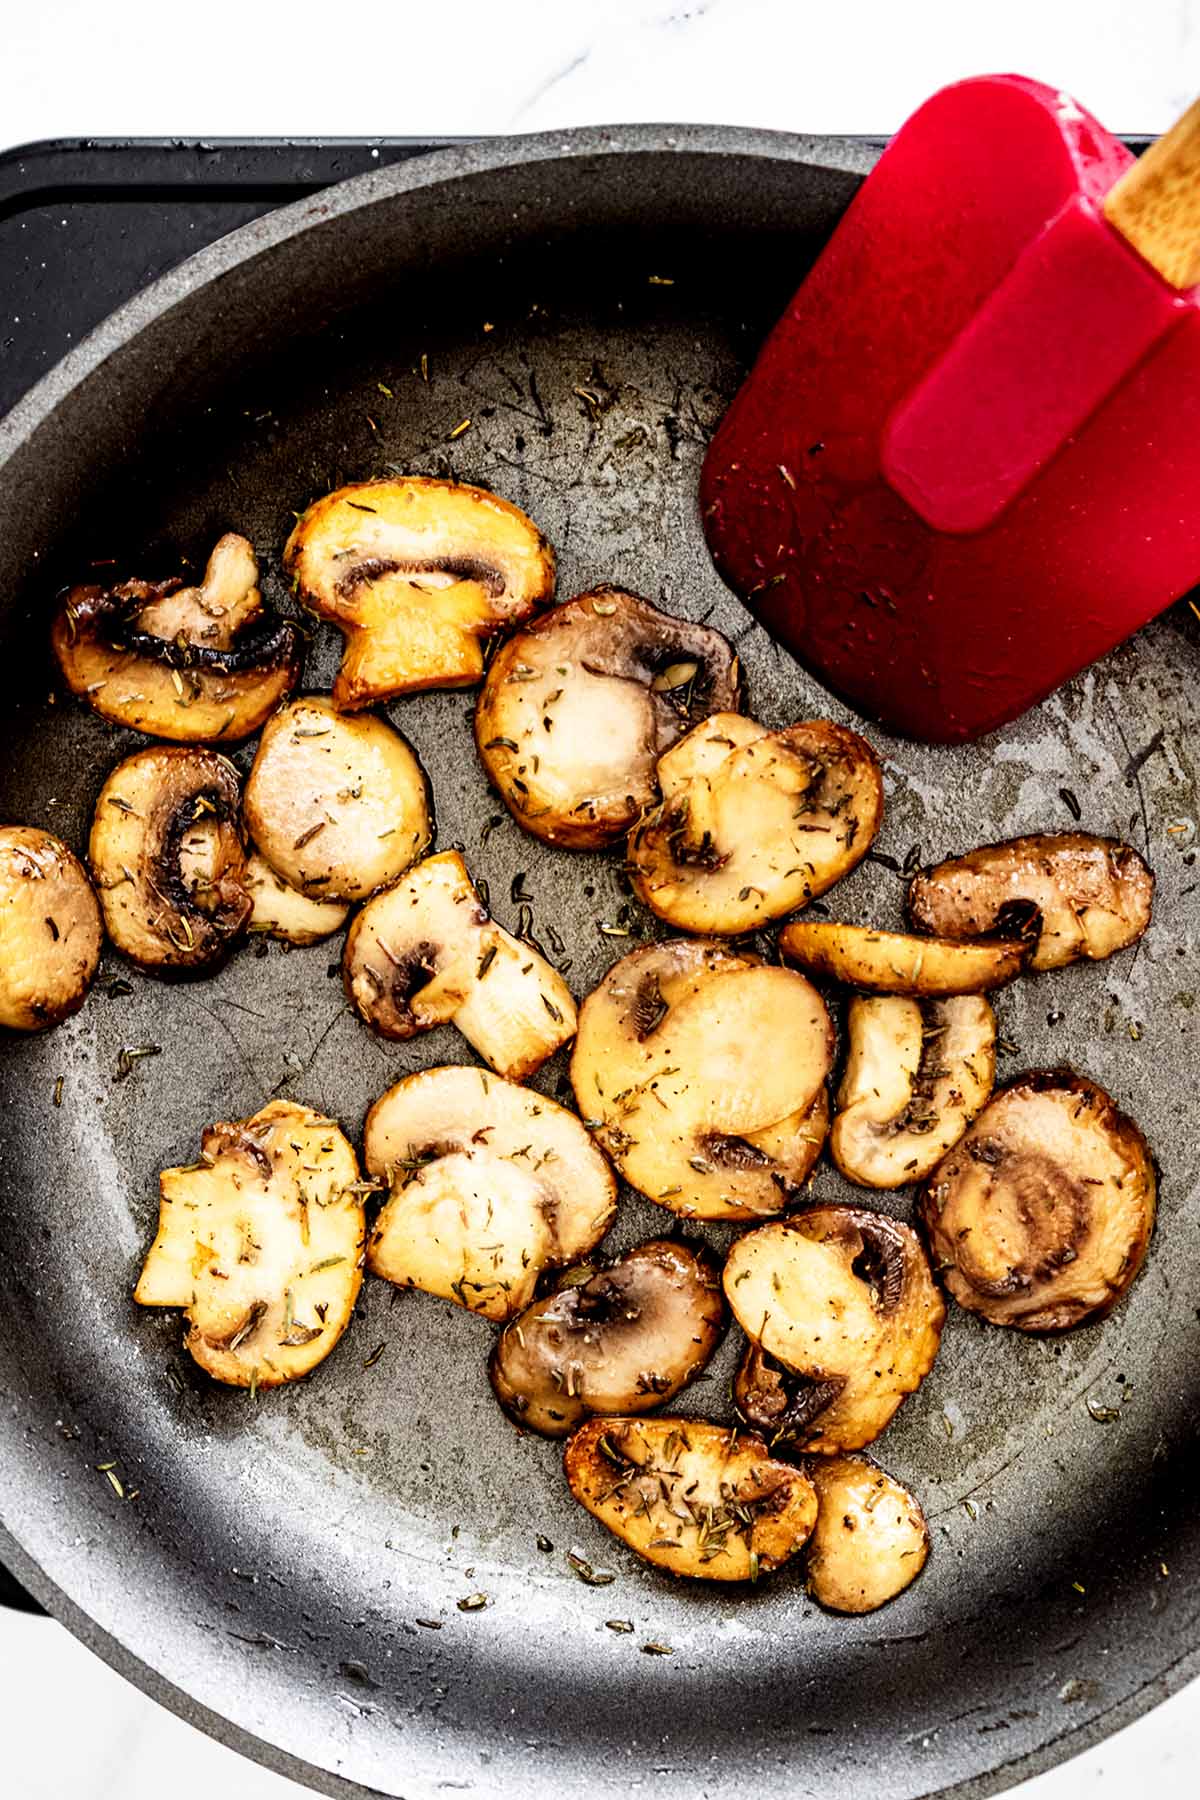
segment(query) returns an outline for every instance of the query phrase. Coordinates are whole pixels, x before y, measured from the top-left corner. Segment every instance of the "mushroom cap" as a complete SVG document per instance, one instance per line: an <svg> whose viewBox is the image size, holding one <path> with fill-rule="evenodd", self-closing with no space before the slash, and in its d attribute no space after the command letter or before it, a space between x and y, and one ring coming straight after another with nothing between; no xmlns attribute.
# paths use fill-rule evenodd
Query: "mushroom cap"
<svg viewBox="0 0 1200 1800"><path fill-rule="evenodd" d="M611 1170L577 1118L555 1102L482 1069L446 1066L410 1075L388 1090L369 1110L364 1133L364 1159L370 1174L386 1176L392 1191L377 1221L368 1255L369 1268L400 1286L421 1288L500 1321L529 1305L541 1269L569 1262L589 1252L606 1232L616 1208L616 1186Z"/></svg>
<svg viewBox="0 0 1200 1800"><path fill-rule="evenodd" d="M778 938L781 953L812 972L863 991L882 994L943 996L971 994L992 990L1014 980L1031 961L1031 941L999 938L975 942L916 936L826 920L797 920L783 927Z"/></svg>
<svg viewBox="0 0 1200 1800"><path fill-rule="evenodd" d="M569 848L600 847L624 836L655 797L655 761L705 712L736 710L739 698L737 657L726 640L714 630L660 612L644 599L617 587L601 586L554 608L509 638L492 660L477 705L474 733L485 772L520 825L536 837Z"/></svg>
<svg viewBox="0 0 1200 1800"><path fill-rule="evenodd" d="M1132 1284L1145 1257L1155 1217L1156 1181L1152 1156L1139 1128L1100 1086L1066 1069L1027 1074L998 1092L930 1178L921 1196L920 1210L936 1266L958 1304L994 1323L1037 1333L1063 1330L1105 1315Z"/></svg>
<svg viewBox="0 0 1200 1800"><path fill-rule="evenodd" d="M90 860L109 938L120 952L149 972L180 976L205 974L222 964L249 920L253 902L244 884L245 854L238 828L238 772L226 758L207 748L155 745L125 758L109 775L97 801L89 843Z"/></svg>
<svg viewBox="0 0 1200 1800"><path fill-rule="evenodd" d="M658 762L661 802L629 834L628 863L635 891L650 909L678 929L701 933L749 932L802 906L831 887L863 859L879 828L883 810L882 774L874 751L857 733L826 720L807 721L773 733L731 712L706 718Z"/></svg>
<svg viewBox="0 0 1200 1800"><path fill-rule="evenodd" d="M806 1552L807 1587L813 1598L826 1609L845 1614L862 1614L876 1610L909 1586L925 1565L930 1547L929 1531L922 1508L913 1494L864 1455L813 1458L807 1467L817 1493L819 1513Z"/></svg>
<svg viewBox="0 0 1200 1800"><path fill-rule="evenodd" d="M980 995L933 1001L897 996L855 996L847 1009L848 1056L837 1098L837 1112L830 1138L830 1155L846 1179L876 1189L896 1188L925 1178L960 1137L988 1099L994 1082L996 1022L990 1003Z"/></svg>
<svg viewBox="0 0 1200 1800"><path fill-rule="evenodd" d="M571 1493L596 1518L645 1560L676 1575L721 1581L745 1581L774 1570L804 1547L817 1517L816 1495L809 1476L794 1464L773 1459L761 1438L697 1418L590 1419L575 1430L565 1447L564 1466Z"/></svg>
<svg viewBox="0 0 1200 1800"><path fill-rule="evenodd" d="M537 1301L504 1329L494 1346L488 1370L498 1401L519 1425L552 1437L563 1437L585 1416L643 1413L671 1399L707 1364L719 1343L727 1320L718 1265L706 1250L658 1239L639 1246L601 1268L572 1270L555 1292Z"/></svg>
<svg viewBox="0 0 1200 1800"><path fill-rule="evenodd" d="M140 1305L184 1307L189 1326L185 1344L197 1363L216 1379L235 1386L273 1386L300 1378L328 1355L350 1322L360 1285L365 1222L355 1153L335 1122L291 1101L276 1099L248 1120L214 1125L204 1132L199 1163L161 1172L159 1226L133 1296Z"/></svg>
<svg viewBox="0 0 1200 1800"><path fill-rule="evenodd" d="M98 967L103 937L99 904L82 864L59 839L40 829L22 826L0 826L0 1027L27 1032L50 1028L80 1009Z"/></svg>
<svg viewBox="0 0 1200 1800"><path fill-rule="evenodd" d="M822 1090L832 1060L833 1030L824 1002L804 978L712 941L677 939L645 946L619 961L582 1005L570 1076L582 1113L631 1185L673 1210L701 1218L745 1218L779 1211L807 1177L823 1140L828 1113Z"/></svg>
<svg viewBox="0 0 1200 1800"><path fill-rule="evenodd" d="M303 603L341 629L347 638L342 663L333 688L334 705L352 711L404 693L474 684L484 672L481 641L505 626L517 624L553 598L555 568L553 552L531 520L518 508L487 490L441 479L413 476L382 479L343 487L312 503L297 523L284 550L284 566L296 580Z"/></svg>
<svg viewBox="0 0 1200 1800"><path fill-rule="evenodd" d="M292 887L318 900L359 901L402 874L429 844L431 833L428 780L408 740L385 721L371 715L343 716L325 695L299 697L274 715L265 728L245 786L244 815L252 839L272 868Z"/></svg>
<svg viewBox="0 0 1200 1800"><path fill-rule="evenodd" d="M237 741L255 732L297 681L303 657L297 628L263 605L254 550L245 538L229 532L213 547L202 582L185 586L178 577L155 583L134 579L106 588L97 584L73 587L63 598L51 628L52 647L68 687L106 720L180 743Z"/></svg>
<svg viewBox="0 0 1200 1800"><path fill-rule="evenodd" d="M725 1265L724 1286L733 1313L755 1347L782 1366L771 1386L784 1390L786 1434L803 1450L824 1454L864 1446L881 1432L906 1396L920 1384L934 1362L946 1311L918 1237L909 1227L885 1215L852 1208L826 1206L757 1227L733 1243ZM744 1380L738 1398L748 1421L780 1433L780 1409L773 1399L764 1412L757 1407L754 1380Z"/></svg>
<svg viewBox="0 0 1200 1800"><path fill-rule="evenodd" d="M1086 833L1034 834L982 847L917 874L910 886L907 905L910 920L917 929L961 940L1004 931L1031 934L1035 942L1029 967L1044 971L1077 961L1103 959L1141 938L1151 919L1155 878L1138 853L1127 844Z"/></svg>

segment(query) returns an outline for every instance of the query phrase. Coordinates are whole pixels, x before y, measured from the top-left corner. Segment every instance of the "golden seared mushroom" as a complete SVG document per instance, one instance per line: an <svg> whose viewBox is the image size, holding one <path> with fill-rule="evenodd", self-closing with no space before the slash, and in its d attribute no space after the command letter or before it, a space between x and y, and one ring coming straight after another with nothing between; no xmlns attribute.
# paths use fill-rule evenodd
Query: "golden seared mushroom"
<svg viewBox="0 0 1200 1800"><path fill-rule="evenodd" d="M996 938L970 943L884 931L875 928L825 920L795 920L781 929L778 946L785 957L812 972L860 990L882 994L949 996L982 993L1009 983L1030 964L1032 941Z"/></svg>
<svg viewBox="0 0 1200 1800"><path fill-rule="evenodd" d="M575 1033L577 1018L575 1002L564 980L534 948L512 936L492 918L483 905L459 852L446 852L424 859L399 882L374 897L354 918L346 943L342 968L347 996L364 1021L384 1037L405 1040L445 1022L452 1022L498 1074L517 1080L530 1075Z"/></svg>
<svg viewBox="0 0 1200 1800"><path fill-rule="evenodd" d="M475 733L483 768L520 825L536 837L569 848L600 847L625 836L656 795L655 763L693 723L708 713L735 711L739 703L738 662L729 642L712 629L661 613L644 599L616 587L603 586L559 606L510 638L493 658L476 708Z"/></svg>
<svg viewBox="0 0 1200 1800"><path fill-rule="evenodd" d="M677 939L645 946L619 961L582 1005L570 1074L580 1113L627 1180L648 1197L684 1216L706 1219L747 1219L777 1213L798 1196L818 1156L829 1124L825 1081L833 1054L833 1028L822 999L804 978L712 941Z"/></svg>
<svg viewBox="0 0 1200 1800"><path fill-rule="evenodd" d="M505 1328L495 1344L489 1366L492 1385L500 1404L521 1425L551 1437L562 1437L587 1416L643 1413L674 1397L708 1363L724 1334L726 1315L718 1266L706 1250L661 1240L642 1244L601 1269L570 1270L556 1292L536 1302Z"/></svg>
<svg viewBox="0 0 1200 1800"><path fill-rule="evenodd" d="M809 1593L823 1607L842 1614L863 1614L876 1610L909 1586L925 1565L931 1543L923 1510L913 1494L864 1455L812 1459L808 1470L817 1492L818 1514L805 1557Z"/></svg>
<svg viewBox="0 0 1200 1800"><path fill-rule="evenodd" d="M1030 935L1035 942L1030 967L1040 972L1077 961L1104 959L1140 939L1150 922L1155 878L1135 849L1112 839L1073 832L1027 836L983 847L917 874L908 890L909 921L918 929L958 940L990 935Z"/></svg>
<svg viewBox="0 0 1200 1800"><path fill-rule="evenodd" d="M698 1419L659 1417L648 1419L592 1419L577 1428L567 1442L563 1461L572 1496L644 1560L675 1575L722 1581L753 1581L779 1567L806 1545L817 1517L817 1498L810 1477L795 1465L773 1459L759 1437Z"/></svg>
<svg viewBox="0 0 1200 1800"><path fill-rule="evenodd" d="M504 627L519 624L554 597L554 554L532 521L514 505L483 489L426 477L386 478L341 488L312 504L295 525L283 557L303 603L344 632L346 643L332 698L338 709L354 710L394 696L432 688L471 685L483 674L483 642Z"/></svg>
<svg viewBox="0 0 1200 1800"><path fill-rule="evenodd" d="M372 716L344 717L325 696L305 696L282 708L265 727L245 788L244 815L249 834L268 864L291 886L317 900L361 900L404 872L429 844L431 833L428 786L424 772L408 741L383 720Z"/></svg>
<svg viewBox="0 0 1200 1800"><path fill-rule="evenodd" d="M585 1256L603 1237L615 1213L617 1194L612 1172L576 1117L555 1102L480 1069L448 1065L411 1075L387 1091L370 1109L365 1126L364 1159L370 1173L387 1179L391 1193L377 1220L367 1259L370 1270L403 1288L420 1288L499 1322L511 1318L530 1304L540 1272Z"/></svg>
<svg viewBox="0 0 1200 1800"><path fill-rule="evenodd" d="M847 1011L849 1050L836 1105L829 1150L837 1167L849 1180L874 1189L891 1189L924 1179L962 1135L989 1098L994 1080L996 1023L990 1004L982 996L961 996L933 1002L898 996L854 997Z"/></svg>
<svg viewBox="0 0 1200 1800"><path fill-rule="evenodd" d="M1060 1331L1104 1315L1129 1288L1144 1261L1155 1217L1156 1181L1151 1153L1139 1128L1098 1085L1065 1069L1032 1073L999 1091L931 1177L921 1197L921 1212L936 1267L958 1304L995 1324L1036 1332Z"/></svg>
<svg viewBox="0 0 1200 1800"><path fill-rule="evenodd" d="M342 928L350 912L349 904L311 898L283 881L260 854L254 853L247 858L244 884L252 899L253 907L249 923L249 932L266 934L299 946L314 944Z"/></svg>
<svg viewBox="0 0 1200 1800"><path fill-rule="evenodd" d="M735 713L715 713L659 760L657 773L662 799L630 833L627 863L636 892L655 914L681 930L701 933L749 931L793 911L830 888L861 861L879 829L883 808L882 778L877 758L865 740L849 729L824 720L807 721L773 733Z"/></svg>
<svg viewBox="0 0 1200 1800"><path fill-rule="evenodd" d="M108 934L118 951L152 973L188 975L209 973L223 962L250 919L253 901L245 885L245 853L238 827L239 788L236 771L226 758L206 748L157 746L134 753L113 769L97 800L90 839L90 859Z"/></svg>
<svg viewBox="0 0 1200 1800"><path fill-rule="evenodd" d="M731 1309L751 1342L734 1388L738 1408L749 1424L804 1450L823 1454L862 1447L881 1433L907 1394L915 1390L933 1365L946 1312L918 1236L907 1226L887 1216L853 1208L823 1207L752 1230L734 1243L725 1264L724 1285Z"/></svg>
<svg viewBox="0 0 1200 1800"><path fill-rule="evenodd" d="M56 1025L82 1007L98 966L102 942L100 907L82 864L59 839L35 827L0 826L0 1026L11 1030L36 1031Z"/></svg>
<svg viewBox="0 0 1200 1800"><path fill-rule="evenodd" d="M276 1099L248 1120L214 1125L204 1132L198 1163L161 1172L159 1227L133 1296L140 1305L183 1308L189 1326L184 1343L198 1364L217 1380L239 1387L272 1387L302 1377L327 1356L349 1324L360 1285L365 1226L361 1183L354 1151L335 1122L293 1102Z"/></svg>
<svg viewBox="0 0 1200 1800"><path fill-rule="evenodd" d="M301 646L296 628L263 605L254 550L245 538L230 532L217 541L200 584L186 586L179 576L155 583L133 578L112 586L76 586L67 593L52 624L52 645L67 685L106 720L158 737L184 743L235 741L255 732L300 676Z"/></svg>

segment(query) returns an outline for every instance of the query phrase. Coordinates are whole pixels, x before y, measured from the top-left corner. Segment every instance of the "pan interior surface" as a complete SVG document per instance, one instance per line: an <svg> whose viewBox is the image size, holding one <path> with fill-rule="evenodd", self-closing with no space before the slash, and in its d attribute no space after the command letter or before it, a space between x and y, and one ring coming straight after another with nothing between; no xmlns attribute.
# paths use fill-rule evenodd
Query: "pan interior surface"
<svg viewBox="0 0 1200 1800"><path fill-rule="evenodd" d="M157 1213L157 1170L194 1159L205 1123L248 1115L277 1093L332 1113L357 1138L369 1102L407 1071L473 1056L449 1027L404 1046L378 1041L348 1011L338 976L340 938L302 951L249 945L213 980L166 986L128 969L111 950L85 1010L49 1037L1 1045L0 1515L34 1584L136 1679L153 1670L178 1709L327 1792L600 1794L896 1796L993 1789L1151 1703L1192 1668L1200 1542L1195 1506L1200 1128L1190 1075L1200 1060L1195 842L1200 624L1182 605L1002 734L968 748L918 747L863 726L885 761L889 808L876 849L901 866L1023 831L1082 827L1130 839L1158 871L1156 922L1135 954L1034 978L998 995L1003 1077L1067 1062L1104 1084L1145 1129L1161 1165L1161 1212L1146 1271L1110 1320L1054 1341L998 1331L953 1309L936 1369L874 1449L925 1503L935 1547L923 1577L879 1615L835 1620L807 1601L798 1569L744 1592L675 1584L639 1564L568 1498L556 1445L515 1433L490 1397L487 1324L439 1301L368 1280L352 1330L311 1379L256 1399L209 1384L182 1351L178 1318L135 1310L130 1292ZM334 484L394 471L444 473L493 487L530 513L558 550L560 599L607 580L723 631L739 646L754 715L771 726L817 715L863 724L768 639L712 571L694 501L703 448L762 337L855 189L855 159L753 134L644 130L444 154L423 170L393 170L238 234L169 280L138 334L114 330L106 362L19 410L21 434L0 474L0 701L8 726L0 818L44 824L80 850L104 775L138 741L54 694L45 639L55 590L98 565L151 576L199 563L224 529L254 540L270 599L290 605L279 556L295 513ZM522 834L484 783L470 740L471 694L440 692L389 706L430 773L441 849L459 844L510 928L523 896L578 996L652 929L611 855L556 852ZM835 892L836 915L896 926L905 889L893 868L869 861ZM679 1409L728 1419L733 1338ZM610 1250L664 1231L671 1218L626 1191ZM318 629L303 685L329 688L339 640ZM862 1199L823 1165L815 1197ZM155 1046L123 1079L122 1049ZM563 1056L536 1083L563 1092ZM877 1203L908 1217L907 1193Z"/></svg>

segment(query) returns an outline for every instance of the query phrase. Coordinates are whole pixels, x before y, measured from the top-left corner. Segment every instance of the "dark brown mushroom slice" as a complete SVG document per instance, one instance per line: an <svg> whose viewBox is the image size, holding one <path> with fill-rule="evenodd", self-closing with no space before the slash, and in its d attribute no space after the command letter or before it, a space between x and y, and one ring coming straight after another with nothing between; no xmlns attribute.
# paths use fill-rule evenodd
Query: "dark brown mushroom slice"
<svg viewBox="0 0 1200 1800"><path fill-rule="evenodd" d="M931 1541L925 1515L915 1496L868 1457L857 1455L811 1459L807 1467L818 1497L818 1517L806 1550L807 1588L814 1599L828 1611L856 1615L875 1611L908 1587L925 1566Z"/></svg>
<svg viewBox="0 0 1200 1800"><path fill-rule="evenodd" d="M508 639L493 659L477 703L475 734L483 769L520 825L533 835L566 848L597 848L625 836L656 795L655 763L697 720L713 712L736 712L740 701L738 660L729 642L713 629L663 613L634 593L604 585L554 608Z"/></svg>
<svg viewBox="0 0 1200 1800"><path fill-rule="evenodd" d="M779 936L779 949L787 959L814 973L861 991L890 995L951 996L989 992L1012 981L1030 964L1032 941L998 938L968 942L885 931L873 927L826 920L796 920L784 926Z"/></svg>
<svg viewBox="0 0 1200 1800"><path fill-rule="evenodd" d="M862 1447L883 1431L906 1395L917 1388L935 1361L945 1310L920 1241L912 1229L888 1216L848 1207L822 1207L753 1229L733 1244L725 1265L724 1286L732 1311L753 1344L786 1372L777 1374L767 1362L746 1367L737 1397L745 1415L791 1437L800 1450L824 1454Z"/></svg>
<svg viewBox="0 0 1200 1800"><path fill-rule="evenodd" d="M1034 834L984 846L919 873L910 886L907 905L910 921L917 929L957 940L992 935L1030 935L1034 944L1030 968L1043 971L1081 960L1101 960L1138 941L1150 924L1155 878L1139 854L1129 845L1090 833Z"/></svg>
<svg viewBox="0 0 1200 1800"><path fill-rule="evenodd" d="M810 720L773 733L734 712L710 715L659 760L657 774L662 799L629 834L628 865L636 893L655 914L680 930L699 933L750 932L807 904L851 871L865 856L879 828L883 811L882 773L875 752L856 732L827 720Z"/></svg>
<svg viewBox="0 0 1200 1800"><path fill-rule="evenodd" d="M411 475L343 486L310 505L293 529L283 557L304 604L344 632L345 646L332 697L339 710L356 710L388 698L432 688L472 685L483 675L483 642L505 627L521 623L554 597L555 555L533 522L517 506L486 490L446 480Z"/></svg>
<svg viewBox="0 0 1200 1800"><path fill-rule="evenodd" d="M846 1179L874 1189L890 1189L923 1180L958 1140L987 1101L994 1082L996 1023L992 1008L984 997L970 995L936 1000L897 996L855 996L847 1009L848 1050L830 1142L831 1157Z"/></svg>
<svg viewBox="0 0 1200 1800"><path fill-rule="evenodd" d="M27 1032L51 1028L82 1007L98 966L103 937L99 904L84 868L64 843L44 830L22 826L0 827L0 1027Z"/></svg>
<svg viewBox="0 0 1200 1800"><path fill-rule="evenodd" d="M97 801L90 838L90 860L109 937L120 952L149 972L177 976L202 975L220 966L248 924L254 903L245 883L246 859L238 824L240 795L236 769L223 756L204 748L155 746L132 754L111 771Z"/></svg>
<svg viewBox="0 0 1200 1800"><path fill-rule="evenodd" d="M833 1027L823 1000L803 977L709 940L676 939L645 946L619 961L582 1005L570 1076L580 1111L628 1181L651 1199L686 1217L742 1220L778 1213L800 1192L818 1155L827 1128L828 1109L824 1086L833 1054Z"/></svg>
<svg viewBox="0 0 1200 1800"><path fill-rule="evenodd" d="M588 1511L646 1561L674 1575L721 1581L753 1581L777 1568L804 1547L817 1517L816 1494L809 1476L797 1465L772 1458L761 1438L700 1419L657 1417L588 1420L574 1431L565 1447L564 1466L571 1493Z"/></svg>
<svg viewBox="0 0 1200 1800"><path fill-rule="evenodd" d="M919 1207L936 1267L958 1304L996 1324L1033 1332L1061 1331L1105 1315L1128 1290L1144 1261L1155 1217L1156 1179L1151 1153L1139 1128L1098 1085L1065 1069L1029 1073L997 1094L930 1178Z"/></svg>
<svg viewBox="0 0 1200 1800"><path fill-rule="evenodd" d="M502 1407L522 1426L551 1437L563 1437L585 1417L643 1413L669 1401L709 1363L727 1324L718 1264L705 1249L662 1240L642 1244L600 1269L569 1271L556 1292L538 1301L504 1328L494 1347L489 1367L493 1389Z"/></svg>
<svg viewBox="0 0 1200 1800"><path fill-rule="evenodd" d="M154 736L184 743L237 741L256 731L297 681L303 656L296 627L263 604L253 546L238 534L225 534L213 549L202 581L188 586L180 576L156 582L132 578L109 586L93 584L70 588L58 608L51 630L52 646L68 687L107 720Z"/></svg>

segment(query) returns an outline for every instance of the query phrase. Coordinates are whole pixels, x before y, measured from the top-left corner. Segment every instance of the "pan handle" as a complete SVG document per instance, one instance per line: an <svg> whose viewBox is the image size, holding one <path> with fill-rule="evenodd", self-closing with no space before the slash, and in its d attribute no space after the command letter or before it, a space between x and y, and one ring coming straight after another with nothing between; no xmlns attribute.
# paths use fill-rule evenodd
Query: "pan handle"
<svg viewBox="0 0 1200 1800"><path fill-rule="evenodd" d="M4 1567L0 1564L0 1606L6 1606L12 1609L25 1612L44 1615L45 1610L17 1581Z"/></svg>

